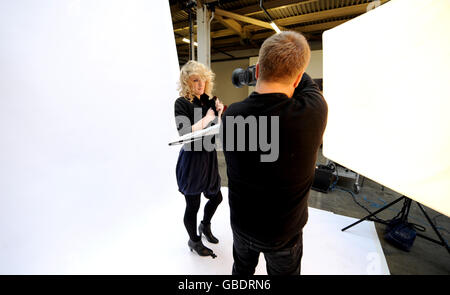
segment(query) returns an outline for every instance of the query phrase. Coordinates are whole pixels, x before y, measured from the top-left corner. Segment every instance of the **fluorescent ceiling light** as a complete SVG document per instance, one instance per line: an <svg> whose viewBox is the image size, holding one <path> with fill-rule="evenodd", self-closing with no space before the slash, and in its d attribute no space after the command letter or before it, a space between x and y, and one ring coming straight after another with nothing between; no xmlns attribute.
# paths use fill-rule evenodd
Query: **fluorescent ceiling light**
<svg viewBox="0 0 450 295"><path fill-rule="evenodd" d="M281 31L273 21L270 23L270 24L273 29L278 33L276 34L281 33Z"/></svg>
<svg viewBox="0 0 450 295"><path fill-rule="evenodd" d="M186 43L190 43L190 40L186 38L183 38L182 41ZM196 42L194 42L194 46L198 46L198 43Z"/></svg>

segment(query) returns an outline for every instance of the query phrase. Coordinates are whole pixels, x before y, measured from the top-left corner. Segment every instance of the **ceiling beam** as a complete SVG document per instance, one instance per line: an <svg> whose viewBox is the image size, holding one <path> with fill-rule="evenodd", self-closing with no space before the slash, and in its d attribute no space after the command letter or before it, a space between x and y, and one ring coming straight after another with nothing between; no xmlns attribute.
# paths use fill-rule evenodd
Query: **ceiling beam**
<svg viewBox="0 0 450 295"><path fill-rule="evenodd" d="M292 30L297 31L306 35L309 40L310 35L304 33L319 31L327 30L335 27L349 20L337 20L339 21L334 21L318 24L303 26L299 26L292 29ZM212 41L215 46L223 46L237 44L241 41L238 37L231 37L225 39ZM266 39L276 33L273 31L269 31L271 32L258 33L251 36L251 40L255 41L257 40ZM229 29L220 31L216 32L215 31L216 37L223 37L222 35L230 36L233 35L233 31ZM183 42L181 38L176 38L177 45L189 45Z"/></svg>
<svg viewBox="0 0 450 295"><path fill-rule="evenodd" d="M339 21L334 21L323 23L303 26L299 26L292 29L293 30L305 34L309 39L310 35L304 33L319 31L327 30L335 27L349 20L337 20ZM251 40L258 40L265 39L271 36L276 32L273 31L268 32L258 33L251 36ZM224 45L228 43L232 44L237 42L238 38L232 37L234 38L230 38L219 40L214 44L220 45ZM214 32L215 36L211 38L228 36L232 35L231 30L225 30ZM181 43L181 38L180 41Z"/></svg>
<svg viewBox="0 0 450 295"><path fill-rule="evenodd" d="M237 47L242 41L245 36L250 36L250 41L260 42L275 33L269 23L234 13L237 9L232 12L217 8L216 12L215 21L219 21L228 28L210 32L213 39L222 38L219 40L212 40L213 44L218 47ZM330 29L347 21L357 15L365 13L369 4L367 3L357 5L349 6L300 15L276 20L279 25L291 26L290 30L294 30L303 33L310 41L312 37L320 37L318 34L312 35L306 33L311 32L318 32ZM183 48L189 45L181 41L181 36L186 34L181 34L182 28L175 31L177 47ZM348 19L344 20L330 21L322 23L310 24L301 26L302 23L320 21L336 17L347 17ZM286 3L290 2L281 0L276 2L278 6L281 3ZM390 0L381 0L382 5ZM257 33L259 31L266 30L271 29L267 32ZM246 25L238 22L250 23ZM229 19L230 16L234 16L234 18ZM218 16L217 9L220 11ZM311 1L302 1L306 3ZM232 38L223 38L229 36ZM237 35L240 37L232 37Z"/></svg>
<svg viewBox="0 0 450 295"><path fill-rule="evenodd" d="M294 27L294 28L290 29L302 33L307 33L311 32L327 30L335 27L349 20L349 19L345 20L341 20L322 23L310 25ZM212 32L211 33L211 38L219 38L233 35L233 31L228 29ZM252 35L251 38L253 40L264 39L274 34L274 31L258 33Z"/></svg>
<svg viewBox="0 0 450 295"><path fill-rule="evenodd" d="M312 32L325 30L330 29L349 20L337 20L339 21L334 21L322 23L296 27L291 30L302 32ZM234 35L236 34L235 30L229 29L220 30L211 32L211 38L221 38ZM268 32L256 34L250 38L254 40L262 38L266 38L275 33L271 31ZM177 44L182 43L182 38L177 38ZM243 29L248 31L248 26L244 26ZM258 37L263 36L265 37Z"/></svg>
<svg viewBox="0 0 450 295"><path fill-rule="evenodd" d="M225 39L213 40L213 45L218 46L222 46L230 44L230 45L236 43L240 44L240 40L242 40L238 37L232 37Z"/></svg>
<svg viewBox="0 0 450 295"><path fill-rule="evenodd" d="M299 26L292 29L301 32L311 32L325 30L330 29L334 27L347 21L348 20L339 20L337 21L328 22L322 23L309 25L305 26ZM230 29L225 29L223 30L211 31L211 38L221 38L234 35L236 34L236 30ZM241 26L243 31L249 32L247 34L252 31L254 32L260 29L262 27L251 25L246 26ZM260 39L258 36L266 36L262 38L270 37L274 32L272 31L270 32L255 34L258 37L252 36L251 40ZM177 44L181 43L182 38L177 38ZM348 14L344 16L349 16ZM353 9L351 12L353 13ZM321 17L320 15L317 17Z"/></svg>
<svg viewBox="0 0 450 295"><path fill-rule="evenodd" d="M307 22L322 20L329 18L336 17L342 17L362 14L367 11L368 2L364 4L362 4L333 9L326 10L290 17L276 20L277 25L282 26L287 26ZM272 29L268 23L244 16L243 15L235 14L248 20L258 21L258 24L252 23L254 25L243 27L250 31L255 31L260 30L261 27L268 29ZM175 23L174 25L174 31L177 32L188 29L186 26L180 23L178 29ZM390 0L381 0L382 5ZM234 13L230 12L226 11L226 13ZM218 9L216 7L216 12Z"/></svg>
<svg viewBox="0 0 450 295"><path fill-rule="evenodd" d="M265 9L270 13L270 11L276 9L281 8L285 8L300 5L304 5L312 3L319 1L320 0L276 0L278 1L273 1L265 3L264 4ZM262 9L260 8L259 4L256 4L233 10L227 10L237 14L248 16L256 14L263 13ZM187 21L181 21L173 24L175 30L180 30L188 25ZM180 11L179 6L177 5L172 5L171 8L172 16L176 12Z"/></svg>
<svg viewBox="0 0 450 295"><path fill-rule="evenodd" d="M300 32L301 33L305 35L305 33L310 32L321 31L330 29L335 27L349 20L337 20L339 21L335 21L317 24L303 26L299 26L292 29L294 31ZM266 39L274 34L273 32L263 32L265 33L260 33L252 35L252 40Z"/></svg>
<svg viewBox="0 0 450 295"><path fill-rule="evenodd" d="M215 9L215 14L221 16L227 17L236 20L252 24L261 27L271 29L273 29L271 25L267 22L252 18L242 15L238 14L218 8ZM285 28L278 26L281 30L285 29Z"/></svg>
<svg viewBox="0 0 450 295"><path fill-rule="evenodd" d="M285 26L313 21L321 20L329 18L343 17L345 16L362 14L366 12L367 8L370 3L362 4L327 10L312 13L295 16L290 17L277 20L280 25ZM381 4L385 3L390 0L381 0Z"/></svg>
<svg viewBox="0 0 450 295"><path fill-rule="evenodd" d="M234 33L234 31L230 29L223 29L225 30L212 31L211 34L211 38L219 38L233 35Z"/></svg>
<svg viewBox="0 0 450 295"><path fill-rule="evenodd" d="M334 21L323 23L316 24L297 27L296 27L293 29L302 32L311 32L328 30L348 21L350 19L345 19L347 20L342 20Z"/></svg>
<svg viewBox="0 0 450 295"><path fill-rule="evenodd" d="M264 4L264 8L268 11L279 8L285 8L294 6L307 4L319 1L317 0L283 0L279 0L277 1L273 1L265 3ZM259 5L260 4L254 4L256 5L252 5L241 8L240 9L232 10L232 12L239 14L248 16L254 14L263 13L263 11Z"/></svg>
<svg viewBox="0 0 450 295"><path fill-rule="evenodd" d="M227 19L219 15L215 15L215 19L217 20L225 26L232 31L232 33L238 34L242 39L248 39L249 35L248 34L238 22L233 19ZM212 31L211 34L212 36Z"/></svg>
<svg viewBox="0 0 450 295"><path fill-rule="evenodd" d="M179 21L181 22L177 22L173 23L174 32L175 31L179 30L183 30L187 28L188 28L189 23L187 22L189 21Z"/></svg>
<svg viewBox="0 0 450 295"><path fill-rule="evenodd" d="M174 5L170 5L170 10L172 15L180 11L181 11L181 10L178 4L172 4Z"/></svg>

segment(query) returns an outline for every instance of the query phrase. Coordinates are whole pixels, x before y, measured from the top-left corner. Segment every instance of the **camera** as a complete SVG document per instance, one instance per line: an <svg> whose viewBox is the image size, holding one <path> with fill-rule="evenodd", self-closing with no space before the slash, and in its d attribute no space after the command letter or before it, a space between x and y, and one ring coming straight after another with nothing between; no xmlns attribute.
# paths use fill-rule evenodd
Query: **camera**
<svg viewBox="0 0 450 295"><path fill-rule="evenodd" d="M240 88L245 85L250 86L255 86L256 84L256 65L251 65L253 66L250 66L245 70L241 68L238 68L233 71L232 76L232 83L235 87Z"/></svg>
<svg viewBox="0 0 450 295"><path fill-rule="evenodd" d="M256 65L251 65L253 66L250 66L245 70L241 68L238 68L233 71L232 76L232 83L235 87L240 88L245 85L250 86L255 86L257 81L256 76ZM314 83L319 87L320 91L323 91L323 81L320 77L319 79L313 79ZM297 88L301 88L302 83L300 81L300 83Z"/></svg>

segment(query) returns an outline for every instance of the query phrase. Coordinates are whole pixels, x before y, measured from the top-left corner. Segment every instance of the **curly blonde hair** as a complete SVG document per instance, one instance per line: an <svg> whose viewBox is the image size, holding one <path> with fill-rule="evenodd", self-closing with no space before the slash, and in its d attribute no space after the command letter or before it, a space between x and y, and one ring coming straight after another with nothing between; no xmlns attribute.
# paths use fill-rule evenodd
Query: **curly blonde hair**
<svg viewBox="0 0 450 295"><path fill-rule="evenodd" d="M209 68L202 64L198 62L190 60L181 69L180 74L180 78L178 88L180 96L184 97L188 99L192 102L194 96L192 90L190 86L189 81L190 76L194 75L198 75L201 79L205 80L205 92L211 99L212 95L212 92L214 84L214 79L215 75Z"/></svg>

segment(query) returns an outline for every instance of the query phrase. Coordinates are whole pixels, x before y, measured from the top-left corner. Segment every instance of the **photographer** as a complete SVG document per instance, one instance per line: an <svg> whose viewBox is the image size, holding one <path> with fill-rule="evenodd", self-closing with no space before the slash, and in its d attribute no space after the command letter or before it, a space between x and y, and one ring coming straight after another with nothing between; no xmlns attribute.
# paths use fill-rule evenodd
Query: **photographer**
<svg viewBox="0 0 450 295"><path fill-rule="evenodd" d="M230 105L224 113L221 132L228 175L230 212L233 235L233 274L244 275L254 274L260 253L264 253L267 264L268 275L288 275L299 274L302 254L302 230L307 221L308 215L307 205L309 193L313 180L317 155L325 128L327 117L327 105L318 87L304 71L309 63L310 49L306 39L301 34L294 32L283 32L266 39L261 48L255 74L257 81L254 92L245 100ZM229 143L230 138L227 137L235 126L230 128L229 122L240 116L244 118L254 117L258 125L258 137L267 136L273 140L278 140L279 155L274 161L268 162L261 161L261 155L265 153L260 146L256 151L233 148ZM261 128L262 117L276 117L279 125L274 134L272 128ZM245 132L245 142L249 143L252 137L251 132ZM233 137L232 143L238 142L238 137Z"/></svg>
<svg viewBox="0 0 450 295"><path fill-rule="evenodd" d="M179 190L185 197L186 207L183 221L189 236L188 247L201 256L215 256L212 250L204 246L201 239L202 233L210 243L219 243L218 239L211 233L211 219L222 200L222 195L220 189L221 181L218 169L217 155L215 150L209 151L195 145L187 144L181 148L176 168L176 173ZM176 124L180 136L206 128L216 119L216 114L220 119L224 106L218 99L210 98L213 86L214 74L204 65L195 61L190 61L182 67L180 74L179 88L181 97L176 99L174 107ZM199 235L197 235L197 215L200 205L201 192L208 200L204 209L204 216L199 226Z"/></svg>

